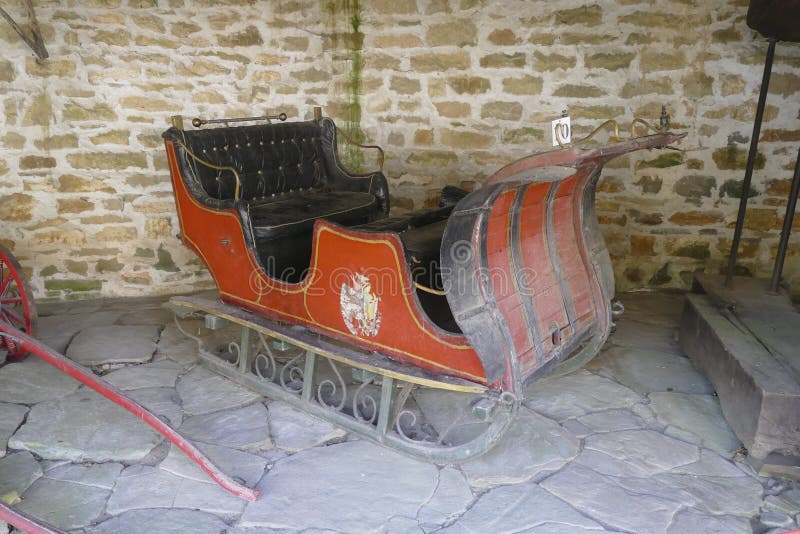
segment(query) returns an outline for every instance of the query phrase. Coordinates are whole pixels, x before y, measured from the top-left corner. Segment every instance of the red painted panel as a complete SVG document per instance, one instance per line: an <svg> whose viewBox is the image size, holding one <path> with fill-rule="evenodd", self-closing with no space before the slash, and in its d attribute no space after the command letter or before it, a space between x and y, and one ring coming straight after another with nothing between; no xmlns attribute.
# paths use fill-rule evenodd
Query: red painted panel
<svg viewBox="0 0 800 534"><path fill-rule="evenodd" d="M206 208L193 198L180 177L174 147L167 141L167 151L183 241L200 256L213 276L223 300L272 318L306 326L315 331L432 371L460 377L485 384L485 375L479 358L464 336L444 332L429 321L420 308L398 236L391 234L367 234L349 230L318 220L315 228L310 275L299 284L285 284L266 275L245 243L238 214L232 210L222 211ZM360 328L357 320L351 319L352 332L346 323L341 296L343 284L347 283L356 296L366 287L355 288L354 275L364 275L370 284L365 292L376 296L379 321L370 321L366 328Z"/></svg>
<svg viewBox="0 0 800 534"><path fill-rule="evenodd" d="M551 333L554 325L560 328L566 326L568 322L557 277L552 265L547 238L547 196L552 184L545 183L535 185L528 188L522 203L522 213L520 221L520 230L524 244L522 254L525 264L536 276L532 285L533 295L531 296L536 315L536 324L544 351L552 350Z"/></svg>
<svg viewBox="0 0 800 534"><path fill-rule="evenodd" d="M577 179L573 177L560 184L554 203L554 225L556 233L556 241L564 279L568 288L567 298L570 299L575 313L575 330L580 329L581 325L576 322L580 319L592 316L594 312L592 303L590 282L580 249L582 242L578 233L581 227L575 228L576 215L575 211L580 209L580 198L584 189L576 187Z"/></svg>
<svg viewBox="0 0 800 534"><path fill-rule="evenodd" d="M510 190L500 194L495 201L488 221L486 241L488 254L487 256L490 279L498 309L507 322L508 327L517 356L530 353L533 347L533 343L520 297L515 288L513 277L513 265L511 255L510 230L511 224L511 212L518 190Z"/></svg>

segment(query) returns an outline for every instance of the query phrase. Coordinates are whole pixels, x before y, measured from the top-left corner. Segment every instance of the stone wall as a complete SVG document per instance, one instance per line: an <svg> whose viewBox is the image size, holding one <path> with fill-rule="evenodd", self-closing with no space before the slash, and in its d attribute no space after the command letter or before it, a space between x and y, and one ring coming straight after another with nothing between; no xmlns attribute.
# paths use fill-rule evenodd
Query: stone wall
<svg viewBox="0 0 800 534"><path fill-rule="evenodd" d="M430 205L445 183L476 187L503 163L549 146L549 121L568 108L578 137L610 117L628 125L635 115L655 120L666 103L675 128L689 132L679 151L645 153L611 162L600 184L598 207L621 289L656 286L685 287L695 270L720 271L730 243L767 42L745 26L746 2L561 1L387 0L278 1L270 2L191 0L78 0L35 3L51 58L39 64L6 24L0 24L0 99L4 112L0 124L0 238L22 259L39 297L61 298L174 292L209 286L209 277L200 263L176 238L177 224L160 136L172 114L213 117L284 111L294 118L309 118L312 105L321 105L353 137L384 145L394 205L406 209ZM742 271L766 276L770 271L800 136L800 45L779 43L754 184L740 256ZM788 278L800 279L800 234L795 233L785 271ZM350 151L347 160L369 167L372 155Z"/></svg>

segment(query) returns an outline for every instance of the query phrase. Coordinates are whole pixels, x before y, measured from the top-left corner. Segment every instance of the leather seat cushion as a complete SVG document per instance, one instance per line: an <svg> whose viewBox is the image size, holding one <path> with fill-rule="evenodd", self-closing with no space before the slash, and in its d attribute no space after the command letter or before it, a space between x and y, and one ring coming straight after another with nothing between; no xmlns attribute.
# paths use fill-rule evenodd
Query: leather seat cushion
<svg viewBox="0 0 800 534"><path fill-rule="evenodd" d="M368 223L380 214L376 198L372 193L341 191L327 191L320 188L287 193L258 202L250 202L249 207L253 229L257 238L268 239L311 232L316 219L320 218L347 226Z"/></svg>
<svg viewBox="0 0 800 534"><path fill-rule="evenodd" d="M426 264L439 261L441 243L447 220L436 222L423 226L409 229L400 233L399 235L408 256L415 259L420 263Z"/></svg>

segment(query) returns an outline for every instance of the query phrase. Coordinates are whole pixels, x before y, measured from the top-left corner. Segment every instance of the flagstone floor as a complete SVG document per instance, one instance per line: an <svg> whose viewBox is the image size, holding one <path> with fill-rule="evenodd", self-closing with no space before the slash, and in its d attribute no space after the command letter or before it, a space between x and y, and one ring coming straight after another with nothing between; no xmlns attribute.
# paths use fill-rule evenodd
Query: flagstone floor
<svg viewBox="0 0 800 534"><path fill-rule="evenodd" d="M161 299L130 299L40 305L39 338L75 360L101 370L103 377L176 426L226 472L263 493L258 502L248 503L221 490L182 454L138 419L34 357L0 367L0 499L67 531L92 533L255 533L259 532L492 533L777 533L800 528L800 483L758 477L744 460L739 444L724 420L712 387L676 346L676 327L683 301L679 294L637 293L620 296L627 310L603 351L587 368L563 377L542 380L529 385L518 418L498 446L480 458L455 466L436 466L411 459L355 437L280 402L265 399L196 365L197 345L177 331ZM107 358L128 363L109 366Z"/></svg>

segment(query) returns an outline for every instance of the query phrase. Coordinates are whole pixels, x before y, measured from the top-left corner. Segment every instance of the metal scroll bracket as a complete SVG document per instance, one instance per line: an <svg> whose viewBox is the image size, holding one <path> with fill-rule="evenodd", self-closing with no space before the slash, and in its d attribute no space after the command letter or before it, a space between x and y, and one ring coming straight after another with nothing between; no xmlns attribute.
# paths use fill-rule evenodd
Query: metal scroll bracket
<svg viewBox="0 0 800 534"><path fill-rule="evenodd" d="M47 59L49 55L46 49L42 36L41 30L38 24L32 4L31 0L22 0L22 4L26 11L30 22L32 36L28 36L9 14L0 6L0 13L20 37L33 51L39 60Z"/></svg>

